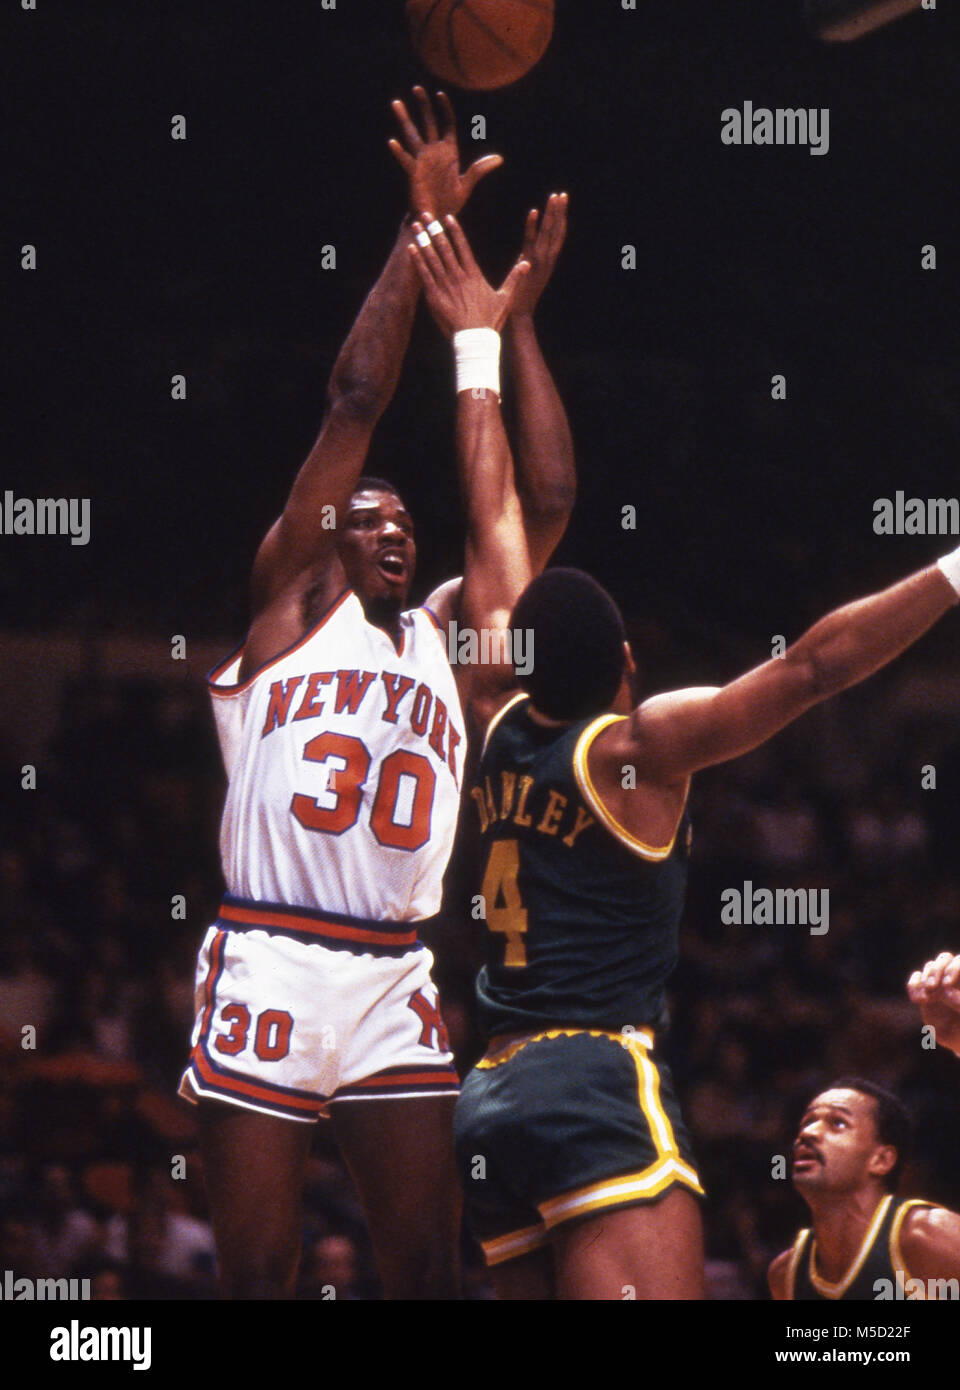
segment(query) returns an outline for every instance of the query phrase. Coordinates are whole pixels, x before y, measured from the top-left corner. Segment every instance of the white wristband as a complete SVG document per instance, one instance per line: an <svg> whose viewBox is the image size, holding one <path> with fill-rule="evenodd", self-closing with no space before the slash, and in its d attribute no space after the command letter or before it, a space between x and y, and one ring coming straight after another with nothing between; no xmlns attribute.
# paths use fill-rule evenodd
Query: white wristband
<svg viewBox="0 0 960 1390"><path fill-rule="evenodd" d="M937 564L956 593L960 596L960 546L958 548L939 558Z"/></svg>
<svg viewBox="0 0 960 1390"><path fill-rule="evenodd" d="M500 335L495 330L487 328L465 329L453 334L453 340L456 368L456 389L458 394L466 390L483 389L490 390L500 397Z"/></svg>

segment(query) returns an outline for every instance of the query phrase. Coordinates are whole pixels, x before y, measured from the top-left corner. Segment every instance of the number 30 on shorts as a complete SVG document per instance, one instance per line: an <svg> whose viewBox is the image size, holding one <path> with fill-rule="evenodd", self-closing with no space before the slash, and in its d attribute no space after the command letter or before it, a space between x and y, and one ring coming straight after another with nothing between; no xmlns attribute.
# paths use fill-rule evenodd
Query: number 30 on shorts
<svg viewBox="0 0 960 1390"><path fill-rule="evenodd" d="M286 1057L289 1051L293 1020L287 1011L269 1009L261 1012L257 1019L254 1041L254 1052L260 1061L277 1061ZM230 1032L216 1036L213 1044L216 1050L224 1055L235 1056L245 1048L251 1021L250 1011L243 1004L231 1003L223 1007L220 1017L224 1024L230 1024Z"/></svg>
<svg viewBox="0 0 960 1390"><path fill-rule="evenodd" d="M407 749L397 749L383 760L370 813L370 826L379 843L388 847L411 851L420 849L429 839L436 775L428 759ZM307 742L302 756L307 760L324 764L331 756L343 760L345 767L336 769L331 780L330 790L336 798L334 806L324 808L312 797L298 793L293 796L291 807L293 815L306 829L339 835L353 827L359 818L364 784L369 773L371 756L363 741L354 736L328 731ZM409 802L409 822L404 824L395 820L400 800L402 779L408 779L405 788ZM412 781L412 798L408 795Z"/></svg>

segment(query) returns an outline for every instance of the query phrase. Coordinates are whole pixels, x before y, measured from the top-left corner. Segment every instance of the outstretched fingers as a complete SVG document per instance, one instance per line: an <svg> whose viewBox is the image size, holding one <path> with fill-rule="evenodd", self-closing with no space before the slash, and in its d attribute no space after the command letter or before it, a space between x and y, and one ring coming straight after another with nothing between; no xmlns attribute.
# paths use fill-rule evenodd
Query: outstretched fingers
<svg viewBox="0 0 960 1390"><path fill-rule="evenodd" d="M424 212L421 217L431 243L431 247L438 256L445 270L453 276L459 271L459 264L452 248L445 234L442 223L431 214Z"/></svg>
<svg viewBox="0 0 960 1390"><path fill-rule="evenodd" d="M432 105L425 89L420 85L414 86L413 91L420 108L426 136L428 142L435 142L438 138L437 125Z"/></svg>
<svg viewBox="0 0 960 1390"><path fill-rule="evenodd" d="M446 281L446 271L434 245L433 240L421 221L416 221L411 224L415 240L409 244L409 252L426 288L445 285Z"/></svg>
<svg viewBox="0 0 960 1390"><path fill-rule="evenodd" d="M558 255L566 235L566 227L568 194L551 194L547 202L541 230L547 254L554 259Z"/></svg>
<svg viewBox="0 0 960 1390"><path fill-rule="evenodd" d="M404 149L398 140L392 138L388 140L388 147L403 169L409 174L416 166L416 161L413 155Z"/></svg>
<svg viewBox="0 0 960 1390"><path fill-rule="evenodd" d="M529 261L521 258L512 268L500 289L499 294L505 297L509 313L521 283L526 275L530 272L531 266Z"/></svg>
<svg viewBox="0 0 960 1390"><path fill-rule="evenodd" d="M533 255L536 245L539 222L539 212L537 208L531 208L527 215L524 232L522 256L529 257Z"/></svg>
<svg viewBox="0 0 960 1390"><path fill-rule="evenodd" d="M452 141L456 144L456 119L452 104L447 94L439 90L436 94L436 99L441 111L444 127L442 138L447 141Z"/></svg>
<svg viewBox="0 0 960 1390"><path fill-rule="evenodd" d="M390 104L407 144L408 150L415 154L423 147L424 142L415 124L411 118L403 101L397 98Z"/></svg>
<svg viewBox="0 0 960 1390"><path fill-rule="evenodd" d="M472 251L459 223L454 216L448 215L446 219L446 227L455 248L459 263L466 271L479 273L479 269L473 256Z"/></svg>

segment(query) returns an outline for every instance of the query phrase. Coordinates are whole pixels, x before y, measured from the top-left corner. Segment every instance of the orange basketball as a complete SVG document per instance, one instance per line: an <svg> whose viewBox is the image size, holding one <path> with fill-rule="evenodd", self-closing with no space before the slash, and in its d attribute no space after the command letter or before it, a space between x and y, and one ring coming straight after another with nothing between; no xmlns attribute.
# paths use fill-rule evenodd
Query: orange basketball
<svg viewBox="0 0 960 1390"><path fill-rule="evenodd" d="M448 82L467 89L492 90L516 81L530 70L544 54L552 35L554 20L554 0L407 0L407 16L414 45L423 63L436 75Z"/></svg>

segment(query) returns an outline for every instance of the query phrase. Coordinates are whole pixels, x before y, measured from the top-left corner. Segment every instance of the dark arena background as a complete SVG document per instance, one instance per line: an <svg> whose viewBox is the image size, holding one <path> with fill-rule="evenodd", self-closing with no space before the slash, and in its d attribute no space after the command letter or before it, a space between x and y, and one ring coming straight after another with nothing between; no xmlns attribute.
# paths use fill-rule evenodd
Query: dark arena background
<svg viewBox="0 0 960 1390"><path fill-rule="evenodd" d="M320 427L327 373L405 213L405 180L387 150L393 100L429 77L412 52L400 0L188 0L40 0L4 5L3 71L11 115L5 253L8 415L0 498L89 499L90 536L0 534L0 882L0 1272L91 1278L94 1298L214 1300L214 1252L190 1110L174 1095L189 1043L196 948L219 903L218 821L225 784L202 676L244 636L252 556ZM452 92L464 161L495 150L506 164L479 185L463 220L487 274L502 278L519 251L525 211L556 189L570 192L570 236L538 314L540 337L573 425L579 478L578 504L555 561L593 572L622 603L646 691L725 682L840 603L886 585L958 545L956 507L941 534L878 534L879 499L956 498L959 433L955 216L958 38L947 0L843 44L818 39L800 0L559 0L555 35L542 61L521 82L496 92ZM667 1047L704 1177L709 1298L767 1300L765 1267L807 1218L778 1168L805 1100L838 1073L864 1074L895 1088L915 1111L920 1139L902 1191L960 1206L960 1061L925 1046L905 978L940 950L960 951L960 630L954 614L872 680L807 715L760 752L695 779L693 860ZM449 351L421 308L398 393L377 433L368 469L397 483L419 526L418 600L462 565ZM308 1170L300 1299L376 1300L379 1290L360 1209L323 1123ZM453 866L447 909L430 934L448 1024L463 1068L477 1058L471 994L479 927L468 915L468 873ZM742 884L830 890L830 928L723 924L720 894ZM724 144L721 112L753 107L829 109L829 148ZM467 1297L491 1296L478 1249L464 1236Z"/></svg>

